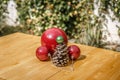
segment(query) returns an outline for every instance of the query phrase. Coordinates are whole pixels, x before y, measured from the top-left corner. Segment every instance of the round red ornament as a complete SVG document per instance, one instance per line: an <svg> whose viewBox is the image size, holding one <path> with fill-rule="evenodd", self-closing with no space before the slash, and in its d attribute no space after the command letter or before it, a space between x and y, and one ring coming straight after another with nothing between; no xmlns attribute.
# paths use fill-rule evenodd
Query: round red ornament
<svg viewBox="0 0 120 80"><path fill-rule="evenodd" d="M48 60L49 59L48 52L49 54L47 47L45 46L41 46L37 48L36 51L36 56L39 60L44 61Z"/></svg>
<svg viewBox="0 0 120 80"><path fill-rule="evenodd" d="M68 48L68 52L71 59L78 59L80 55L80 51L81 52L78 46L74 45L70 45Z"/></svg>
<svg viewBox="0 0 120 80"><path fill-rule="evenodd" d="M58 36L62 36L64 40L63 39L63 43L66 43L66 45L68 41L66 33L62 30L58 28L51 28L47 30L42 34L41 38L41 42L42 46L46 46L51 54L52 53L53 53L56 46L57 45L58 45L57 41L56 40Z"/></svg>

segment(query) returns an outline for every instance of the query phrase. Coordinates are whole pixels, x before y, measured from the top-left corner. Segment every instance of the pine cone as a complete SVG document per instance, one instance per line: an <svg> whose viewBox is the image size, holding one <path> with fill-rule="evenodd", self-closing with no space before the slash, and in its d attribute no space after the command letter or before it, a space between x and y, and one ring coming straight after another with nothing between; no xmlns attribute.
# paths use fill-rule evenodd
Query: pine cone
<svg viewBox="0 0 120 80"><path fill-rule="evenodd" d="M62 67L68 65L69 61L69 57L68 53L67 46L66 44L58 44L56 47L55 51L52 57L52 61L55 66Z"/></svg>

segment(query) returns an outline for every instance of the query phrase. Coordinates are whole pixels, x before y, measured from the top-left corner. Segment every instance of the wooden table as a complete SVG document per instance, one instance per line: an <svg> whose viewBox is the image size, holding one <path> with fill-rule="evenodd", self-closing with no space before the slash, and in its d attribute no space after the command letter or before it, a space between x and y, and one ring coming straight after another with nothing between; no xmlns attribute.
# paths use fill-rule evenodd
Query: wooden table
<svg viewBox="0 0 120 80"><path fill-rule="evenodd" d="M21 33L16 33L2 37L0 37L0 80L120 80L120 53L103 49L92 47L78 44L74 44L79 46L81 50L81 56L74 64L74 71L71 71L70 66L65 67L61 68L54 67L52 63L49 61L43 62L38 60L35 55L36 48L40 46L40 37ZM73 43L69 44L70 45Z"/></svg>

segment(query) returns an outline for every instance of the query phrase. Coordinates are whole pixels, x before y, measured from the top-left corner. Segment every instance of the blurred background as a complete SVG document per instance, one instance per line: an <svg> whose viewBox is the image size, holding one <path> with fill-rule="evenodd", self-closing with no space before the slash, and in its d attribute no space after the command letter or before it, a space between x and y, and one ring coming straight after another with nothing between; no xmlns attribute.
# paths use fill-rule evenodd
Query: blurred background
<svg viewBox="0 0 120 80"><path fill-rule="evenodd" d="M0 0L0 37L16 32L22 32L28 34L40 36L46 30L50 28L55 27L62 29L66 32L69 38L69 41L86 45L98 47L102 48L109 49L116 51L120 51L120 0Z"/></svg>

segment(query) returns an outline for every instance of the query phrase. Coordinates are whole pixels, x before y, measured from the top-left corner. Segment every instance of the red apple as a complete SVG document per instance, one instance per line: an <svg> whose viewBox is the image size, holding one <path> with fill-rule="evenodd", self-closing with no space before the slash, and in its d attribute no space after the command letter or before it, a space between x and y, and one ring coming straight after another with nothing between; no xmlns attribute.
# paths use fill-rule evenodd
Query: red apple
<svg viewBox="0 0 120 80"><path fill-rule="evenodd" d="M68 48L68 52L71 59L78 59L80 55L80 50L78 46L74 45L70 45Z"/></svg>
<svg viewBox="0 0 120 80"><path fill-rule="evenodd" d="M41 46L37 48L36 51L36 56L39 60L44 61L48 60L49 58L48 54L48 50L47 47L43 46Z"/></svg>
<svg viewBox="0 0 120 80"><path fill-rule="evenodd" d="M47 30L42 34L41 38L41 42L42 46L46 46L48 48L49 52L53 53L56 46L58 44L56 40L58 36L62 36L64 40L63 39L63 43L66 43L66 45L68 41L66 33L62 30L58 28L51 28Z"/></svg>

